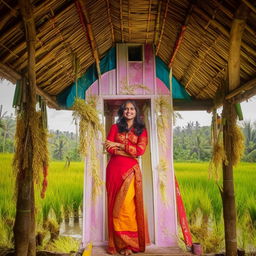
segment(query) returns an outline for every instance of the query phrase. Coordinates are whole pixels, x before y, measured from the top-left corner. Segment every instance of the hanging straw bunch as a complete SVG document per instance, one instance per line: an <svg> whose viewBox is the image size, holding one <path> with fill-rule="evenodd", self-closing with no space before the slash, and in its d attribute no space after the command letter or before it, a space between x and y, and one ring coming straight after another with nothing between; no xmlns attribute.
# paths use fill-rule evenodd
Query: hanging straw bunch
<svg viewBox="0 0 256 256"><path fill-rule="evenodd" d="M155 101L156 107L157 119L157 123L158 137L159 143L163 148L167 145L165 131L167 130L170 125L170 120L172 116L173 111L169 96L159 96Z"/></svg>
<svg viewBox="0 0 256 256"><path fill-rule="evenodd" d="M97 138L99 137L99 133L100 131L103 137L104 135L104 129L101 123L98 115L99 115L98 111L96 109L95 104L96 106L95 99L92 98L87 104L84 100L76 98L73 108L74 112L73 115L74 117L79 119L80 121L79 134L80 132L80 148L79 148L81 155L86 156L87 157L89 145L91 148L91 141L93 141Z"/></svg>
<svg viewBox="0 0 256 256"><path fill-rule="evenodd" d="M166 190L167 184L167 175L168 165L166 160L164 159L160 159L158 169L159 184L161 196L163 202L166 203L167 203L167 195Z"/></svg>
<svg viewBox="0 0 256 256"><path fill-rule="evenodd" d="M232 135L232 165L235 166L239 163L244 153L244 136L239 126L235 123L235 122L231 124L230 131Z"/></svg>
<svg viewBox="0 0 256 256"><path fill-rule="evenodd" d="M213 147L212 153L212 157L210 161L208 170L209 172L209 177L211 178L215 178L216 181L219 180L220 174L221 169L222 171L222 165L224 161L225 164L229 163L227 161L226 153L224 149L223 138L223 124L218 121L217 118L216 108L213 112L211 128L212 142L212 149Z"/></svg>
<svg viewBox="0 0 256 256"><path fill-rule="evenodd" d="M212 158L211 158L209 166L209 176L212 177L213 177L217 180L219 180L220 174L219 176L221 169L222 171L222 167L223 161L226 165L228 163L225 150L224 151L223 138L223 131L219 132L218 137L216 142L213 146Z"/></svg>
<svg viewBox="0 0 256 256"><path fill-rule="evenodd" d="M85 156L89 162L89 164L94 183L93 188L93 198L95 199L97 195L101 193L101 187L103 183L99 173L100 168L98 158L99 150L97 150L96 140L98 139L101 133L103 138L105 135L103 126L100 121L98 112L96 109L97 101L96 103L96 98L91 97L88 101L88 103L81 99L76 98L73 108L74 111L73 116L80 120L79 128L80 138L80 143L79 148L81 155Z"/></svg>
<svg viewBox="0 0 256 256"><path fill-rule="evenodd" d="M27 116L25 112L21 107L22 111L18 112L15 139L16 150L15 153L13 163L14 172L17 173L17 177L22 177L23 173L26 168L32 168L32 173L34 181L39 182L40 175L40 171L43 170L43 180L41 197L44 198L47 185L47 178L49 162L48 141L48 133L45 127L46 119L45 121L46 115L43 111L47 111L42 109L38 112L31 108L28 123L29 129L25 129ZM34 147L31 149L27 147L28 140L31 140L30 144ZM32 166L29 166L29 158L32 158Z"/></svg>

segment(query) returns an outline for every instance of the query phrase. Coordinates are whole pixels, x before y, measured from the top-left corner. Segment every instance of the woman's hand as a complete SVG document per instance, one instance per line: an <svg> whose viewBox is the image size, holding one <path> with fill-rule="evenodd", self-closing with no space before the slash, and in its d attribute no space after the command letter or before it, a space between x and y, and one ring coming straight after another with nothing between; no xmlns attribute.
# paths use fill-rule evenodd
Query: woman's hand
<svg viewBox="0 0 256 256"><path fill-rule="evenodd" d="M115 142L114 142L107 140L106 139L105 145L106 149L114 148L117 149L123 149L123 144Z"/></svg>

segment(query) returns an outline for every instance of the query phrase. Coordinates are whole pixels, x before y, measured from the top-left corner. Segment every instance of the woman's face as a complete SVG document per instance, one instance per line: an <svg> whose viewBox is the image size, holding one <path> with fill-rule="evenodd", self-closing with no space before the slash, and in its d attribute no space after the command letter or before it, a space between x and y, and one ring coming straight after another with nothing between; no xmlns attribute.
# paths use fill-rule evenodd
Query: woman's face
<svg viewBox="0 0 256 256"><path fill-rule="evenodd" d="M127 120L134 120L134 119L136 116L136 110L133 104L129 102L128 102L125 107L123 114L124 118Z"/></svg>

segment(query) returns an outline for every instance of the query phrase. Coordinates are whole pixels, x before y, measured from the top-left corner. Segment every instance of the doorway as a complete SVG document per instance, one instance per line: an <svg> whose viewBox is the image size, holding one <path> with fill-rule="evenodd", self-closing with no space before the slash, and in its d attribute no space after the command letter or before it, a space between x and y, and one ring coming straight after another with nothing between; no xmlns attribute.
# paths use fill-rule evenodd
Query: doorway
<svg viewBox="0 0 256 256"><path fill-rule="evenodd" d="M148 134L148 145L146 150L143 156L139 157L139 163L141 168L143 180L143 187L144 207L148 222L148 227L150 238L151 243L155 243L155 228L154 204L153 173L151 151L151 137L152 132L151 103L151 99L133 99L140 110L140 114L145 123ZM127 99L104 99L104 121L106 137L108 133L112 124L116 123L117 119L117 114L119 106ZM105 240L107 240L107 200L105 194L105 214L104 218ZM105 171L109 159L109 155L105 153L104 166Z"/></svg>

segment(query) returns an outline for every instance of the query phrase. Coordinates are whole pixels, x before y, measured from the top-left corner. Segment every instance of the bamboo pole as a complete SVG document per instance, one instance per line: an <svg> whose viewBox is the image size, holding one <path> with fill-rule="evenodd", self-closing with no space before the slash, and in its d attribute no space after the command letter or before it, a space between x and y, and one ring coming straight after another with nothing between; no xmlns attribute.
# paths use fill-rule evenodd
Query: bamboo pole
<svg viewBox="0 0 256 256"><path fill-rule="evenodd" d="M231 102L224 100L223 113L223 119L226 121L223 127L223 141L227 159L228 163L223 163L223 189L222 193L223 207L223 212L225 231L225 239L226 255L233 256L237 255L237 247L236 224L236 208L234 187L233 174L232 154L233 150L233 141L232 143L233 135L231 134L232 128L236 122L236 115L234 106ZM230 34L230 43L228 63L228 80L227 93L235 89L240 83L240 56L242 37L245 26L245 22L249 9L243 4L241 4L238 9L236 13L235 17L232 23Z"/></svg>
<svg viewBox="0 0 256 256"><path fill-rule="evenodd" d="M25 88L27 96L27 101L25 107L25 112L23 118L25 129L22 135L24 139L23 155L18 156L18 161L22 163L23 159L27 159L27 166L19 165L19 173L16 181L18 189L16 207L16 215L14 229L15 250L15 254L19 256L36 256L35 223L34 191L33 170L33 141L31 127L32 118L34 117L36 102L36 84L35 61L35 51L36 33L34 20L32 6L29 0L19 0L20 9L23 20L25 33L26 33L28 57L28 84L25 84ZM19 152L15 153L19 154Z"/></svg>

